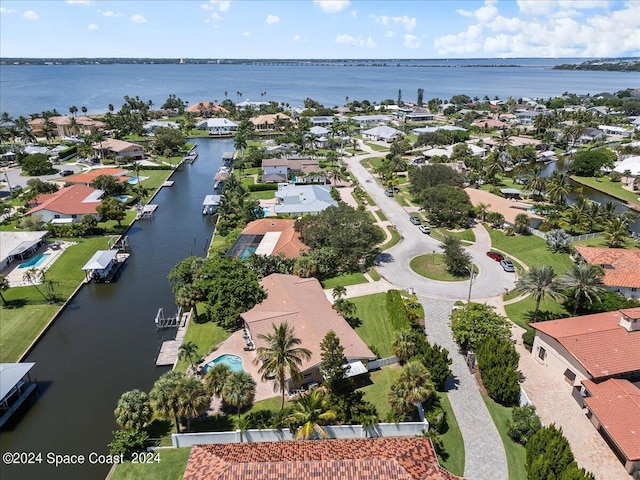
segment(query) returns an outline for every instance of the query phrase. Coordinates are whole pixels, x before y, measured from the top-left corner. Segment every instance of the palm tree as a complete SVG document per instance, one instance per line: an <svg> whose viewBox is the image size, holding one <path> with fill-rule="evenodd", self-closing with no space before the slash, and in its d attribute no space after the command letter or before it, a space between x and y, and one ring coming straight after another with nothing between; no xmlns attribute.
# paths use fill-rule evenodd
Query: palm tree
<svg viewBox="0 0 640 480"><path fill-rule="evenodd" d="M41 282L42 278L42 271L36 268L29 268L24 272L23 276L23 280L33 285L40 295L42 295L45 300L49 302L49 298L37 287L37 282Z"/></svg>
<svg viewBox="0 0 640 480"><path fill-rule="evenodd" d="M572 316L576 316L579 303L582 297L586 297L591 304L594 299L599 299L599 295L604 292L603 280L604 274L603 269L598 265L586 263L573 264L571 269L561 277L561 282L566 288L574 290L573 296L575 303Z"/></svg>
<svg viewBox="0 0 640 480"><path fill-rule="evenodd" d="M74 118L76 114L78 110L78 108L74 105L73 105L69 108L69 111L72 115Z"/></svg>
<svg viewBox="0 0 640 480"><path fill-rule="evenodd" d="M192 371L195 372L196 370L195 366L195 362L199 361L200 357L198 350L198 346L193 342L189 341L181 345L179 349L179 355L178 355L180 359L187 359L190 363Z"/></svg>
<svg viewBox="0 0 640 480"><path fill-rule="evenodd" d="M244 154L245 150L247 147L247 143L246 139L244 135L240 133L237 133L234 138L234 148L238 151L240 151L242 161L244 158Z"/></svg>
<svg viewBox="0 0 640 480"><path fill-rule="evenodd" d="M228 365L221 363L217 363L207 370L204 380L205 385L210 395L220 399L222 394L222 390L227 380L232 373Z"/></svg>
<svg viewBox="0 0 640 480"><path fill-rule="evenodd" d="M565 296L559 291L562 287L561 283L556 280L556 274L552 266L544 265L532 266L528 273L519 279L516 284L516 289L524 293L533 295L535 302L535 307L532 322L535 323L539 312L541 302L547 295L557 301L561 300Z"/></svg>
<svg viewBox="0 0 640 480"><path fill-rule="evenodd" d="M187 377L183 376L178 383L177 392L177 405L176 412L177 416L187 418L187 431L190 431L191 419L198 416L206 410L210 403L210 398L206 391L205 387L199 379L195 377Z"/></svg>
<svg viewBox="0 0 640 480"><path fill-rule="evenodd" d="M300 374L299 368L305 360L311 359L311 353L308 349L301 347L296 347L301 343L300 339L294 336L294 330L292 326L291 329L286 321L277 326L272 323L273 333L267 334L259 334L257 338L266 342L268 346L262 346L257 349L255 363L262 362L259 371L265 381L273 376L276 388L280 388L282 396L281 405L281 411L284 407L284 403L287 374L292 380L298 378Z"/></svg>
<svg viewBox="0 0 640 480"><path fill-rule="evenodd" d="M569 176L565 173L559 173L554 171L547 185L547 192L550 200L554 203L559 205L564 203L566 196L573 190L569 181Z"/></svg>
<svg viewBox="0 0 640 480"><path fill-rule="evenodd" d="M489 204L482 203L478 203L475 208L478 215L483 223L485 220L486 214L487 214L491 205Z"/></svg>
<svg viewBox="0 0 640 480"><path fill-rule="evenodd" d="M628 222L619 217L615 217L607 223L604 231L607 245L612 248L620 248L624 246L629 235L628 226Z"/></svg>
<svg viewBox="0 0 640 480"><path fill-rule="evenodd" d="M0 274L0 297L2 300L4 306L6 306L7 302L5 298L2 293L2 291L8 290L10 286L8 280L4 274Z"/></svg>
<svg viewBox="0 0 640 480"><path fill-rule="evenodd" d="M412 330L405 329L397 332L392 343L392 350L395 356L397 356L400 360L405 361L413 356L417 353L417 348L415 336Z"/></svg>
<svg viewBox="0 0 640 480"><path fill-rule="evenodd" d="M238 417L238 423L240 423L240 413L241 409L250 406L253 402L255 396L256 384L251 375L243 371L238 371L231 374L227 379L221 391L223 401L227 404L236 408Z"/></svg>
<svg viewBox="0 0 640 480"><path fill-rule="evenodd" d="M332 293L332 297L337 301L343 298L344 295L346 295L346 287L341 285L338 285L333 289Z"/></svg>
<svg viewBox="0 0 640 480"><path fill-rule="evenodd" d="M412 406L425 401L433 394L435 390L429 372L423 364L418 361L414 360L409 362L405 365L388 393L387 400L396 414L401 417L405 416Z"/></svg>
<svg viewBox="0 0 640 480"><path fill-rule="evenodd" d="M292 407L292 412L289 417L290 421L301 426L296 434L295 438L305 440L319 437L324 439L328 436L320 424L326 424L333 421L337 416L335 412L331 410L329 405L322 390L316 388L301 396L294 400Z"/></svg>
<svg viewBox="0 0 640 480"><path fill-rule="evenodd" d="M117 422L120 427L129 430L141 430L152 417L152 411L147 393L136 389L123 393L118 401L114 414Z"/></svg>
<svg viewBox="0 0 640 480"><path fill-rule="evenodd" d="M202 292L192 284L186 284L186 283L176 288L175 295L175 300L176 304L183 307L192 309L194 319L197 323L198 317L197 304L202 298Z"/></svg>
<svg viewBox="0 0 640 480"><path fill-rule="evenodd" d="M184 377L183 374L172 370L162 375L155 383L149 394L150 402L153 409L160 418L167 419L174 419L177 432L181 433L179 418L179 398L180 394L179 387L181 381Z"/></svg>

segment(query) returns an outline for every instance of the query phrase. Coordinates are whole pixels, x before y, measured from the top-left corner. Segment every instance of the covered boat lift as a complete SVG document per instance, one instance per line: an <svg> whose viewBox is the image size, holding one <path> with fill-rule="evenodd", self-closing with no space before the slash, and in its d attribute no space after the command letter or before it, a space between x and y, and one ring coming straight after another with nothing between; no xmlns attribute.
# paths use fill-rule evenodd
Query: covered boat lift
<svg viewBox="0 0 640 480"><path fill-rule="evenodd" d="M0 363L0 426L1 428L18 409L31 395L37 388L37 384L30 379L29 373L35 364L34 362L27 362L23 363Z"/></svg>
<svg viewBox="0 0 640 480"><path fill-rule="evenodd" d="M98 250L82 268L85 272L87 282L92 281L109 283L121 265L130 255L126 253L118 253L119 249L112 249L108 250Z"/></svg>
<svg viewBox="0 0 640 480"><path fill-rule="evenodd" d="M211 215L215 212L221 201L221 195L206 195L202 205L203 205L202 215L207 214Z"/></svg>

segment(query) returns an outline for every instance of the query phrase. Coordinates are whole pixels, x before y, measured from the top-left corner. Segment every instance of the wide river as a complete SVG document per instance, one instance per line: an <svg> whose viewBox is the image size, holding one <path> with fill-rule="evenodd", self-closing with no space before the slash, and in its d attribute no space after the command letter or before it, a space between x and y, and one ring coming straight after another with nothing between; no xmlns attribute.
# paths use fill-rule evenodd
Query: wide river
<svg viewBox="0 0 640 480"><path fill-rule="evenodd" d="M163 336L172 337L174 332L157 332L154 323L156 312L161 306L167 314L175 311L174 299L166 276L175 264L190 254L204 256L213 232L211 217L202 215L202 201L205 195L213 192L213 177L220 164L223 151L233 151L233 140L198 139L199 158L191 165L186 164L172 176L174 187L162 189L152 202L159 205L153 219L137 221L128 232L133 252L116 282L109 284L91 284L85 285L26 359L37 363L31 373L40 385L42 394L13 428L0 434L0 451L72 454L107 453L112 431L116 428L113 411L122 392L136 388L148 392L158 376L166 370L154 366ZM86 465L55 468L44 463L40 465L0 467L0 479L87 479L104 478L110 466Z"/></svg>
<svg viewBox="0 0 640 480"><path fill-rule="evenodd" d="M207 101L242 100L282 102L300 108L306 98L312 98L329 107L343 105L347 97L351 100L367 100L378 103L385 99L397 100L400 89L405 102L416 101L418 88L423 88L425 101L433 98L448 99L457 94L504 99L511 97L551 98L566 92L592 95L603 92L613 92L627 88L640 87L640 79L637 73L562 70L552 70L553 65L564 63L580 63L581 59L475 59L471 60L420 60L346 61L342 64L310 65L300 62L289 65L242 64L86 65L0 65L0 110L14 117L56 108L61 114L68 113L70 106L87 107L89 113L104 113L110 103L119 109L125 95L151 101L159 108L170 94L175 94L191 104Z"/></svg>

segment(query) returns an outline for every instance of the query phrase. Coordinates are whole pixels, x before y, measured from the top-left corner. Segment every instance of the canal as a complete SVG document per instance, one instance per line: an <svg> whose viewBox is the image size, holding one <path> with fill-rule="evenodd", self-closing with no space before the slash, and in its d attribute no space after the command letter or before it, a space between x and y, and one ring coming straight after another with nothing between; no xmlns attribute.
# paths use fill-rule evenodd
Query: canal
<svg viewBox="0 0 640 480"><path fill-rule="evenodd" d="M112 413L122 392L136 388L148 392L159 375L167 370L155 367L155 360L164 337L171 338L176 331L157 332L154 325L155 314L160 306L167 313L175 311L174 299L166 275L177 262L190 255L205 256L213 230L212 218L201 214L204 196L213 192L213 177L221 162L223 151L233 151L233 140L197 139L199 158L192 164L186 164L173 174L174 186L162 188L152 203L159 205L154 218L138 221L128 231L132 254L115 282L108 284L90 284L83 287L24 361L37 362L30 375L39 382L41 393L37 400L19 420L0 434L0 451L5 452L27 452L42 453L42 463L22 466L0 465L0 477L8 479L103 479L111 466L88 464L89 453L107 454L113 431L117 426ZM48 464L46 455L50 452L63 455L85 455L85 464L56 467Z"/></svg>

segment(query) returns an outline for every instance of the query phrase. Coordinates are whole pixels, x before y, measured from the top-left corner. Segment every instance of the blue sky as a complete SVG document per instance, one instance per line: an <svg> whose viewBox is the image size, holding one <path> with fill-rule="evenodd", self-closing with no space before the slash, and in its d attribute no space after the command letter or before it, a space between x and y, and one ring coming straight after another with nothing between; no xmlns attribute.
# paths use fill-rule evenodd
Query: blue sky
<svg viewBox="0 0 640 480"><path fill-rule="evenodd" d="M640 1L573 0L463 1L412 1L320 0L142 1L63 0L21 1L0 0L0 57L112 57L191 58L465 58L506 57L603 57L640 56Z"/></svg>

